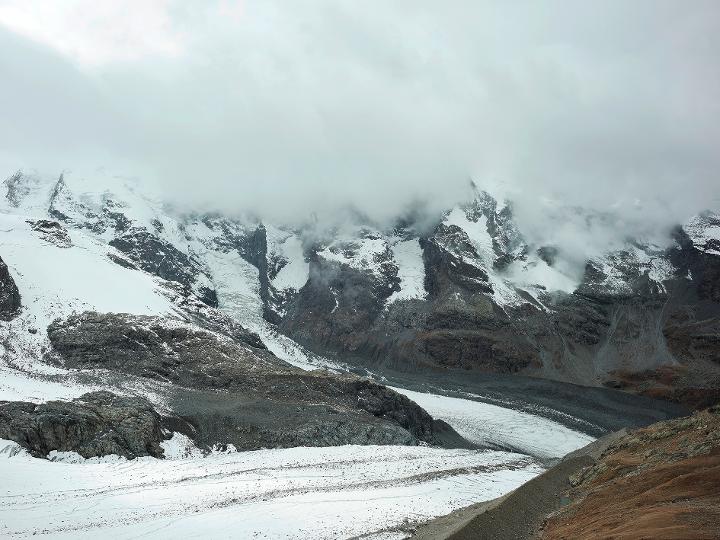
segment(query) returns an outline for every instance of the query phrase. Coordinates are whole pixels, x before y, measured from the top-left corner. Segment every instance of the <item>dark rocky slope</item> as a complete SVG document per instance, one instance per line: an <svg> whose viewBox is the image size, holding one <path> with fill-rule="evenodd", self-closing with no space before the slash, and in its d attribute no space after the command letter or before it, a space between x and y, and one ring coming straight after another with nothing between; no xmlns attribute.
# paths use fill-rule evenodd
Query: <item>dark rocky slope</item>
<svg viewBox="0 0 720 540"><path fill-rule="evenodd" d="M504 290L508 285L497 281L510 261L529 266L553 262L552 249L540 247L532 254L512 226L508 206L499 212L487 195L464 209L469 220L479 215L493 240L491 256L481 251L464 229L443 222L428 236L420 238L424 258L426 298L386 303L396 286L391 270L376 272L316 256L310 258L310 279L289 304L279 328L316 352L381 371L386 369L420 373L440 367L500 374L521 374L590 386L602 385L697 407L708 406L720 397L720 254L678 227L673 243L667 250L632 242L625 248L587 263L581 284L572 293L550 292L539 286ZM503 303L502 293L513 296L512 301ZM377 254L378 264L384 264L382 252Z"/></svg>
<svg viewBox="0 0 720 540"><path fill-rule="evenodd" d="M146 456L163 457L163 451L159 444L165 438L162 426L162 419L147 400L136 397L121 397L109 392L96 392L86 394L72 401L50 401L39 405L27 402L0 402L0 438L15 441L38 457L45 457L52 451L74 451L86 458L114 454L131 458Z"/></svg>
<svg viewBox="0 0 720 540"><path fill-rule="evenodd" d="M54 322L47 330L53 349L47 359L69 368L108 370L116 384L122 386L123 376L136 376L154 380L163 385L172 414L166 422L168 429L184 432L203 447L232 444L239 449L255 449L264 447L313 446L344 444L417 444L421 442L451 446L469 446L448 425L433 419L422 409L407 398L373 382L354 376L340 376L322 371L307 372L286 364L267 351L210 331L160 318L114 314L85 313Z"/></svg>
<svg viewBox="0 0 720 540"><path fill-rule="evenodd" d="M6 321L12 319L18 312L21 306L21 296L5 262L0 257L0 320Z"/></svg>
<svg viewBox="0 0 720 540"><path fill-rule="evenodd" d="M538 538L548 540L603 539L632 540L638 539L707 540L720 537L720 418L720 408L714 407L687 417L656 423L640 430L616 432L570 454L554 467L503 497L467 508L419 527L413 536L419 540L528 540Z"/></svg>

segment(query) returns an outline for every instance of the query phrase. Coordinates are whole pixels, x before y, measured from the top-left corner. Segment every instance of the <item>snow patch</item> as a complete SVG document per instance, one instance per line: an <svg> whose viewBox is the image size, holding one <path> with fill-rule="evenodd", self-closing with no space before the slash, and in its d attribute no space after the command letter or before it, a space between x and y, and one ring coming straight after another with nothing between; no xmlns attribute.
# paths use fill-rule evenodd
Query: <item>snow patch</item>
<svg viewBox="0 0 720 540"><path fill-rule="evenodd" d="M73 451L61 451L53 450L47 455L47 459L53 462L75 464L86 464L109 463L126 462L127 458L115 454L111 454L103 456L98 456L89 458L85 458L78 453Z"/></svg>
<svg viewBox="0 0 720 540"><path fill-rule="evenodd" d="M164 458L172 460L189 459L195 459L233 453L237 452L236 446L230 444L223 448L216 444L209 452L199 449L189 437L181 433L173 432L171 438L161 442L160 445L164 452Z"/></svg>
<svg viewBox="0 0 720 540"><path fill-rule="evenodd" d="M417 299L422 300L427 297L427 292L424 285L425 279L425 270L423 256L423 252L418 239L403 240L395 239L391 243L391 247L393 258L398 268L398 277L400 281L400 290L394 292L387 300L388 305L396 301Z"/></svg>
<svg viewBox="0 0 720 540"><path fill-rule="evenodd" d="M29 453L22 447L16 442L4 439L0 439L0 460L12 458L17 457L21 457L25 458L32 459Z"/></svg>
<svg viewBox="0 0 720 540"><path fill-rule="evenodd" d="M446 217L443 223L447 226L455 226L464 231L480 258L481 265L487 268L491 268L495 260L495 254L493 248L493 241L487 227L487 219L485 215L481 215L477 221L471 221L464 210L457 205Z"/></svg>
<svg viewBox="0 0 720 540"><path fill-rule="evenodd" d="M160 443L160 445L164 452L165 459L175 459L198 458L203 457L203 453L194 443L189 437L181 433L173 432L173 433L171 438Z"/></svg>
<svg viewBox="0 0 720 540"><path fill-rule="evenodd" d="M275 227L266 227L268 242L268 257L277 256L286 262L271 282L276 291L289 289L300 290L308 280L309 274L309 263L305 261L302 243L299 237L295 233L283 231Z"/></svg>

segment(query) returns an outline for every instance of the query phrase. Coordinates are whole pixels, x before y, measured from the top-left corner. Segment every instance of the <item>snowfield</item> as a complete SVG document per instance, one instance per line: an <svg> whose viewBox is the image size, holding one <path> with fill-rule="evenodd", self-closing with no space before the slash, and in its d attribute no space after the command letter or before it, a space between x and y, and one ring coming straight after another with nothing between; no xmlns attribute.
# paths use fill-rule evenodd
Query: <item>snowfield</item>
<svg viewBox="0 0 720 540"><path fill-rule="evenodd" d="M378 533L377 538L404 537L408 526L479 501L496 498L539 474L542 469L527 456L503 452L434 449L428 447L350 446L327 448L299 448L248 452L178 460L139 459L77 464L37 460L17 451L16 444L0 441L0 538L27 538L40 535L55 538L248 538L337 539Z"/></svg>

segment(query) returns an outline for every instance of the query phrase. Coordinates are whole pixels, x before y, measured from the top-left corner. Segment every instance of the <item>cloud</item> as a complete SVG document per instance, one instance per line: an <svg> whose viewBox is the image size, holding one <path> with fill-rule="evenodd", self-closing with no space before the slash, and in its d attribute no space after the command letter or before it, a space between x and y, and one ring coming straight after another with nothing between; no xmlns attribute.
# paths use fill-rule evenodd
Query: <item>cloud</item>
<svg viewBox="0 0 720 540"><path fill-rule="evenodd" d="M13 31L0 32L2 84L0 140L4 162L58 169L102 165L159 182L173 195L229 209L251 209L262 215L299 219L314 211L332 211L351 204L374 219L384 220L417 199L428 199L436 209L463 197L470 176L480 185L501 184L514 195L525 229L549 238L557 224L541 197L615 213L621 217L610 229L617 235L632 229L656 230L708 206L720 206L720 68L715 56L720 47L720 10L714 1L687 2L658 0L587 2L352 2L348 1L144 2L142 10L130 10L121 1L56 3L22 0L0 5L0 22Z"/></svg>

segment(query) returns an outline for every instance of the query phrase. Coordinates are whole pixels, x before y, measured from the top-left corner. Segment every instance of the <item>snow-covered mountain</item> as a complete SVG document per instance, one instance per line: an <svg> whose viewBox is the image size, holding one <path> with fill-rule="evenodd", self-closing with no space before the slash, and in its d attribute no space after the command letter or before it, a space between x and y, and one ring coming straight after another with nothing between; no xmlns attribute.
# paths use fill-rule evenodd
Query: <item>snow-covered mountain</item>
<svg viewBox="0 0 720 540"><path fill-rule="evenodd" d="M321 355L366 368L410 371L437 366L504 373L518 373L589 385L609 385L647 393L658 393L680 401L705 400L720 379L717 361L702 352L720 312L716 275L720 266L720 218L714 213L701 214L679 228L663 247L639 238L629 238L618 249L587 259L583 273L567 262L578 254L563 252L563 246L532 244L517 224L511 203L476 188L472 198L438 216L432 226L405 218L384 229L353 214L340 227L313 222L293 227L252 217L189 212L172 207L140 183L100 173L87 177L67 173L55 179L19 173L7 179L2 203L3 258L25 291L21 315L10 325L16 335L20 326L38 331L9 347L41 350L45 329L51 320L82 310L157 315L172 313L186 318L190 304L195 318L228 318L260 336L271 351L288 361L306 364ZM37 257L48 257L47 265L32 264ZM559 207L556 212L583 212Z"/></svg>
<svg viewBox="0 0 720 540"><path fill-rule="evenodd" d="M385 228L351 213L344 224L308 223L295 227L254 217L188 211L171 205L138 182L99 173L88 177L67 173L55 178L19 173L4 181L0 204L0 461L8 489L0 511L0 535L94 536L99 529L113 535L153 534L158 528L221 534L228 526L251 535L263 531L324 539L376 531L378 538L405 537L415 522L505 493L543 471L543 465L621 425L638 425L677 414L672 406L598 388L578 394L575 386L521 378L514 392L462 387L452 374L527 374L594 385L611 384L650 394L664 383L666 396L687 402L702 402L717 375L712 337L717 319L717 215L703 214L678 231L669 250L635 240L622 249L588 261L582 278L574 273L559 247L532 245L517 225L511 205L477 189L472 199L433 218L402 218ZM286 524L290 499L307 507L301 529ZM81 483L87 512L75 513L79 499L66 489L68 474ZM157 504L139 506L125 496L128 491L159 499ZM27 492L24 479L31 477L38 490ZM51 501L64 501L48 518Z"/></svg>
<svg viewBox="0 0 720 540"><path fill-rule="evenodd" d="M426 403L435 418L414 401L429 395L393 389L354 375L305 349L276 329L309 279L311 253L327 251L328 260L337 255L331 243L315 248L300 231L255 220L177 212L131 182L100 175L88 179L67 174L55 179L19 174L5 181L0 212L0 469L4 487L0 497L0 536L95 537L99 531L118 538L179 526L180 534L224 535L229 527L238 535L268 534L323 538L409 528L413 522L504 493L541 472L543 462L590 442L591 437L550 419L479 402L437 396ZM395 278L424 296L418 239L399 239L398 253L403 253L416 272L398 271ZM302 522L289 518L288 500L306 506ZM485 426L477 425L475 417L486 417ZM439 418L448 418L460 433Z"/></svg>

